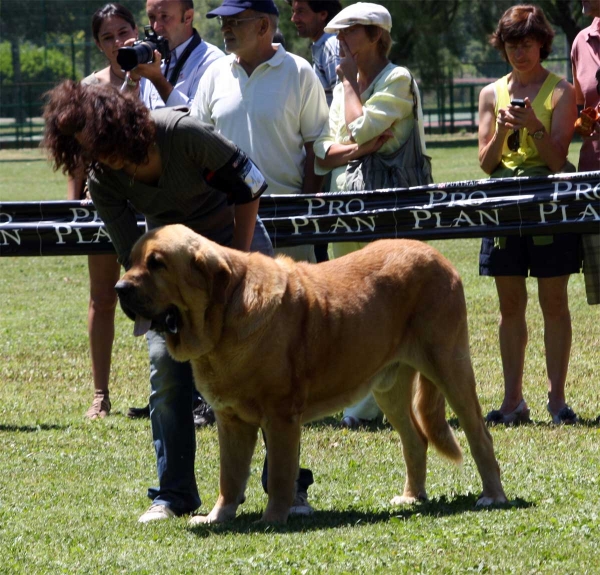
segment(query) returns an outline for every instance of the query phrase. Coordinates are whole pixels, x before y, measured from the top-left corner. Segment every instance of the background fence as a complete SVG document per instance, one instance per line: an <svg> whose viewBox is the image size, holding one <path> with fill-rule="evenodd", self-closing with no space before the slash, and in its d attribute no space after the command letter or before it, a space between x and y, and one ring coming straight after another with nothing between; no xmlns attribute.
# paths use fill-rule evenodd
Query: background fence
<svg viewBox="0 0 600 575"><path fill-rule="evenodd" d="M496 76L475 78L463 77L455 78L451 71L436 85L425 85L419 82L422 95L426 134L443 134L472 133L477 131L478 121L478 100L481 89L486 85L511 71L505 62L486 63L496 72ZM0 148L21 148L37 146L43 130L43 123L41 117L44 93L55 85L57 80L15 83L4 80L0 75ZM53 53L60 48L63 59L68 65L58 77L77 80L106 65L97 50L92 52L90 44L71 43L66 45L56 45L49 48ZM571 78L570 61L566 58L555 58L547 61L546 66L553 71L569 79Z"/></svg>

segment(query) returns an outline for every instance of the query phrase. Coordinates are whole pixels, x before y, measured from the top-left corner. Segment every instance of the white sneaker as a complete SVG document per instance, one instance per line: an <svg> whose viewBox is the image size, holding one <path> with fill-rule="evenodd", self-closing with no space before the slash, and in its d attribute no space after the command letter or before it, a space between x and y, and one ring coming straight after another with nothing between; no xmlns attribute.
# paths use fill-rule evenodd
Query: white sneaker
<svg viewBox="0 0 600 575"><path fill-rule="evenodd" d="M139 523L147 523L152 521L168 519L176 516L175 514L171 509L165 505L159 504L153 504L147 511L142 514L138 520Z"/></svg>
<svg viewBox="0 0 600 575"><path fill-rule="evenodd" d="M297 492L293 503L289 511L289 516L306 516L314 514L314 510L308 502L308 497L306 492Z"/></svg>

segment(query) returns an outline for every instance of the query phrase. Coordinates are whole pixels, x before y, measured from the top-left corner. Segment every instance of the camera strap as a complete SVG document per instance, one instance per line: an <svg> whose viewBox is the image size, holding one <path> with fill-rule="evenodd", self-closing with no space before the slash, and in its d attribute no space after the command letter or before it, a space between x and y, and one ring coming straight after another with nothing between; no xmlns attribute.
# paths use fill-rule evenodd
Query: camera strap
<svg viewBox="0 0 600 575"><path fill-rule="evenodd" d="M169 75L168 80L171 85L175 86L180 73L187 60L193 51L202 41L200 36L196 29L193 29L193 34L191 40L181 55L178 59L176 64L172 71ZM166 66L165 75L166 76L169 70L169 61Z"/></svg>

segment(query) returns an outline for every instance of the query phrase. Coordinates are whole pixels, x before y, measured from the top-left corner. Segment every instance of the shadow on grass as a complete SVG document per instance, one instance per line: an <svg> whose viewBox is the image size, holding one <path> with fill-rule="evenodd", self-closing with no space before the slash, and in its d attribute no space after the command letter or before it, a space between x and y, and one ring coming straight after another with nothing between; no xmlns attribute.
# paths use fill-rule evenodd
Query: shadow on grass
<svg viewBox="0 0 600 575"><path fill-rule="evenodd" d="M576 429L577 427L596 428L600 428L600 415L596 419L586 419L582 418L578 419L577 423L569 425L557 425L548 420L532 420L528 423L511 424L507 426L501 424L493 425L488 425L488 428L492 429L495 427L501 428L506 427L527 427L550 428L558 429L565 428L571 428ZM455 430L461 427L457 418L453 417L448 420L450 427Z"/></svg>
<svg viewBox="0 0 600 575"><path fill-rule="evenodd" d="M0 432L18 432L29 433L43 431L59 430L63 430L68 429L71 425L44 424L30 425L12 425L0 424Z"/></svg>
<svg viewBox="0 0 600 575"><path fill-rule="evenodd" d="M285 525L264 524L259 522L260 514L256 513L241 514L233 521L223 524L201 525L188 528L199 537L206 537L214 535L266 533L289 533L313 531L346 527L359 527L363 525L368 525L391 522L404 522L410 520L414 516L444 517L467 513L500 511L514 509L525 509L535 505L519 498L503 505L498 505L491 507L476 507L477 495L469 494L448 500L444 497L389 511L372 513L354 510L334 511L316 511L313 515L306 517L291 517Z"/></svg>
<svg viewBox="0 0 600 575"><path fill-rule="evenodd" d="M303 427L315 429L336 428L342 429L345 427L341 425L341 414L339 417L331 416L315 421L304 424ZM391 428L390 424L378 418L378 419L368 422L368 424L362 425L357 429L361 431L379 431L379 430Z"/></svg>

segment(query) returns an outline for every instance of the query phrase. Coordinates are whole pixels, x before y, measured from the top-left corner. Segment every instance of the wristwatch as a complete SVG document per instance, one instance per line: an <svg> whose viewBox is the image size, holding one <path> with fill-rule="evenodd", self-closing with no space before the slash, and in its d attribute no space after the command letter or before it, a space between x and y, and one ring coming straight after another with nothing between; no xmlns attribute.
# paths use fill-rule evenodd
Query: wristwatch
<svg viewBox="0 0 600 575"><path fill-rule="evenodd" d="M531 134L534 140L542 140L544 137L546 133L546 131L544 127L543 127L536 131Z"/></svg>

